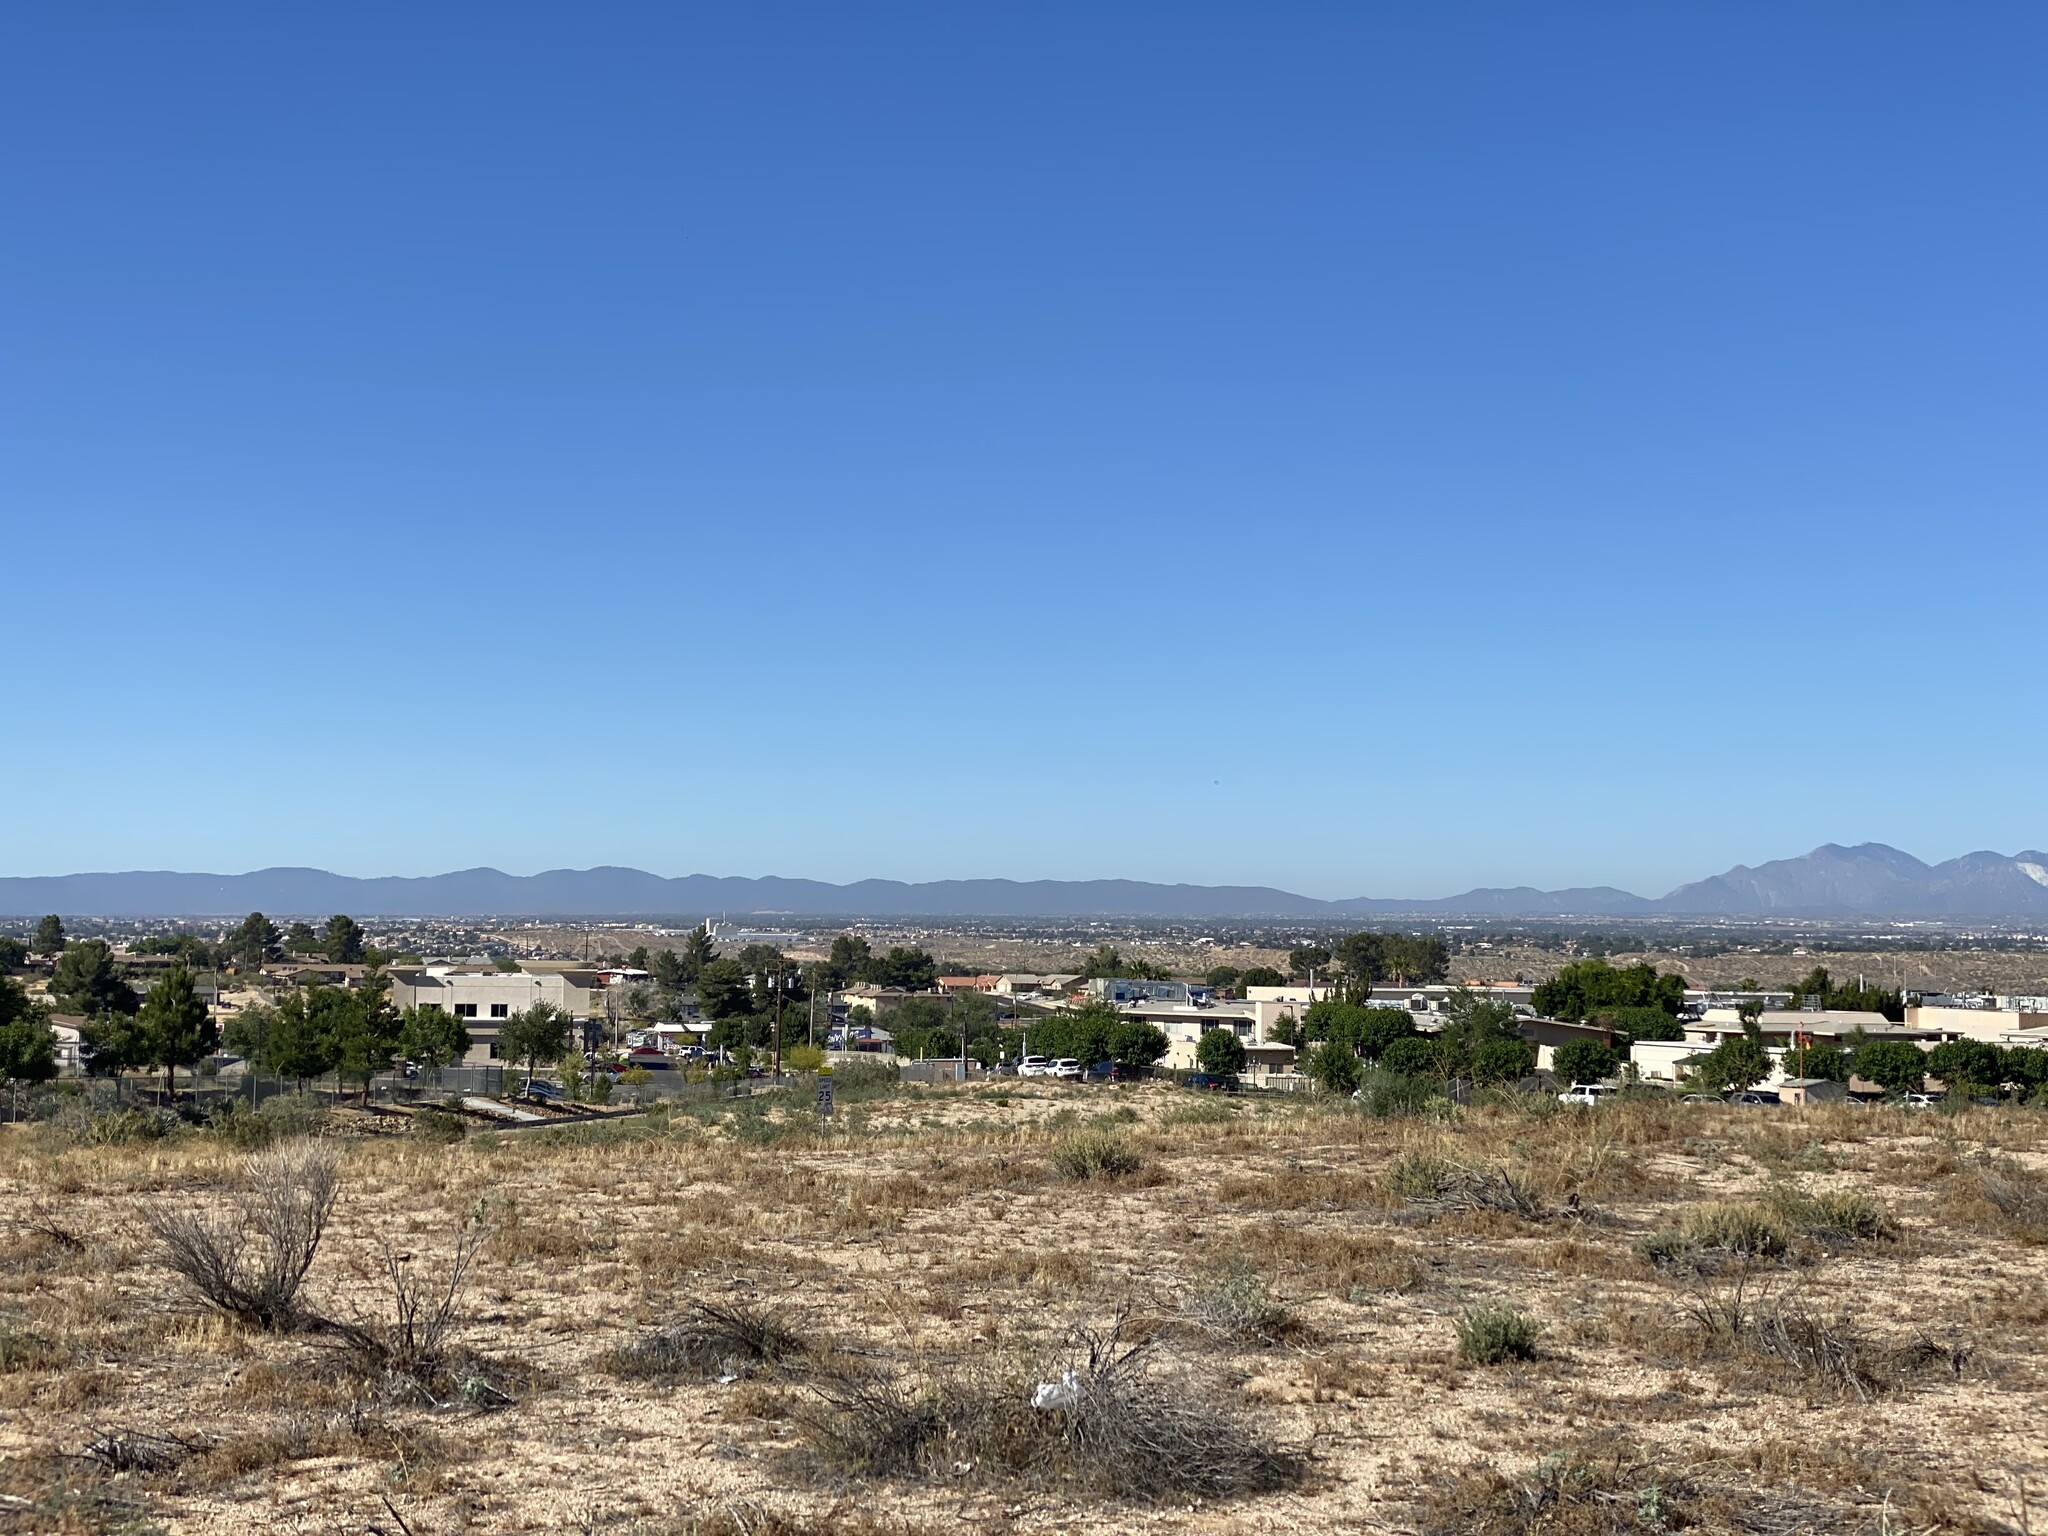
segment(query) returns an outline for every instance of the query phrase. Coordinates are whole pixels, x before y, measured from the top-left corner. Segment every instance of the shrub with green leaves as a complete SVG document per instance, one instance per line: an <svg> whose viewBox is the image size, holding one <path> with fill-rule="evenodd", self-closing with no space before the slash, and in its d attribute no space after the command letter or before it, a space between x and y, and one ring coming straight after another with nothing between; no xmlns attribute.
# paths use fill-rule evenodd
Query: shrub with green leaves
<svg viewBox="0 0 2048 1536"><path fill-rule="evenodd" d="M1467 1310L1456 1325L1459 1354L1470 1363L1485 1365L1499 1364L1511 1359L1524 1360L1534 1359L1541 1325L1513 1305L1500 1301L1487 1301Z"/></svg>

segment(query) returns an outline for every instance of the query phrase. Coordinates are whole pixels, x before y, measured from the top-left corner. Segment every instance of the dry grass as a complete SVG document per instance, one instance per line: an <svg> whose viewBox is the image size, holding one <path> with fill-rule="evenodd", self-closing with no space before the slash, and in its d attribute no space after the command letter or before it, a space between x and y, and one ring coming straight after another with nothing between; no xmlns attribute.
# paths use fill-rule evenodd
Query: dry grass
<svg viewBox="0 0 2048 1536"><path fill-rule="evenodd" d="M387 1496L416 1533L599 1528L627 1533L987 1530L1103 1536L1139 1525L1210 1530L1718 1530L2024 1530L2012 1475L2025 1475L2040 1530L2048 1470L2038 1446L2048 1266L2040 1241L2048 1117L2003 1109L1943 1117L1823 1110L1749 1116L1632 1102L1574 1115L1511 1099L1379 1117L1308 1099L1205 1100L1169 1089L1022 1085L875 1094L821 1128L790 1102L665 1117L573 1136L359 1137L336 1115L337 1193L281 1333L198 1303L143 1218L164 1209L217 1223L249 1196L241 1130L132 1137L0 1130L0 1494L0 1530L397 1528ZM1543 1320L1534 1358L1455 1350L1471 1301L1515 1297ZM1138 1160L1080 1158L1078 1180L1052 1166L1067 1145L1108 1145ZM1073 1323L1129 1309L1106 1353ZM1034 1410L1031 1395L1072 1371L1085 1392ZM457 1265L457 1237L480 1198L493 1216ZM152 1463L149 1436L178 1442Z"/></svg>

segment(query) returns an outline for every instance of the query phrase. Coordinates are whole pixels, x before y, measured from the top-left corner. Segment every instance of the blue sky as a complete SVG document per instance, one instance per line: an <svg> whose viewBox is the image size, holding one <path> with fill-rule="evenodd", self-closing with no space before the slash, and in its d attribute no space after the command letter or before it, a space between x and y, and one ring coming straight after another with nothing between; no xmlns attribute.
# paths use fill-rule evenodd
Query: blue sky
<svg viewBox="0 0 2048 1536"><path fill-rule="evenodd" d="M2045 844L2039 599L2048 470L2048 213L2040 200L2048 13L2035 6L1144 6L19 6L0 16L0 629L15 683L0 774L0 873L311 864L359 874L627 863L669 874L1089 877L1271 883L1317 895L1440 895L1478 883L1669 885L1830 841L1886 840L1928 858Z"/></svg>

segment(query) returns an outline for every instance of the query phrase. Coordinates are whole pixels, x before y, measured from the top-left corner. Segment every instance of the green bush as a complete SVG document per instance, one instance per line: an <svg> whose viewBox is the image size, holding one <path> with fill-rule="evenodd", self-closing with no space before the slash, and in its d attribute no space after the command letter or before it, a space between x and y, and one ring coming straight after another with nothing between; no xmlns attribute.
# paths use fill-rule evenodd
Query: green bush
<svg viewBox="0 0 2048 1536"><path fill-rule="evenodd" d="M1221 1028L1215 1028L1204 1032L1197 1045L1197 1060L1203 1071L1220 1075L1234 1075L1243 1071L1248 1054L1243 1043L1232 1030Z"/></svg>
<svg viewBox="0 0 2048 1536"><path fill-rule="evenodd" d="M1053 1167L1062 1176L1073 1180L1118 1179L1137 1173L1142 1166L1142 1159L1120 1135L1104 1130L1085 1130L1066 1137L1056 1146L1052 1155Z"/></svg>
<svg viewBox="0 0 2048 1536"><path fill-rule="evenodd" d="M1541 1325L1511 1304L1488 1300L1466 1311L1455 1327L1461 1357L1475 1364L1492 1365L1512 1359L1527 1360L1534 1358Z"/></svg>
<svg viewBox="0 0 2048 1536"><path fill-rule="evenodd" d="M468 1135L468 1125L464 1117L444 1110L420 1109L412 1116L411 1133L416 1139L433 1144L451 1144L462 1140Z"/></svg>
<svg viewBox="0 0 2048 1536"><path fill-rule="evenodd" d="M1384 1119L1426 1115L1442 1115L1455 1107L1443 1095L1437 1080L1427 1077L1407 1075L1380 1069L1366 1071L1361 1075L1355 1092L1360 1111L1368 1117Z"/></svg>
<svg viewBox="0 0 2048 1536"><path fill-rule="evenodd" d="M307 1094L276 1095L252 1110L242 1098L231 1099L216 1107L209 1120L209 1129L226 1142L242 1148L256 1149L318 1133L326 1124L330 1114L320 1102Z"/></svg>
<svg viewBox="0 0 2048 1536"><path fill-rule="evenodd" d="M1396 1039L1387 1046L1381 1055L1380 1064L1384 1071L1399 1076L1419 1077L1434 1074L1438 1069L1440 1052L1436 1041L1417 1036Z"/></svg>

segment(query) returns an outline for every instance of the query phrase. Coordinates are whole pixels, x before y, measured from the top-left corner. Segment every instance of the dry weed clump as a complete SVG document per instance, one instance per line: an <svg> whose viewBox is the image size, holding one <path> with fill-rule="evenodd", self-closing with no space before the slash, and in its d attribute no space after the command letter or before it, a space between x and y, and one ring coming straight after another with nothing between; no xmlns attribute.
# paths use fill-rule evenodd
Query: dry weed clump
<svg viewBox="0 0 2048 1536"><path fill-rule="evenodd" d="M743 1302L725 1303L698 1301L690 1304L681 1318L605 1354L601 1368L620 1378L667 1383L686 1381L737 1380L770 1369L786 1370L808 1353L809 1346L799 1334L759 1308Z"/></svg>
<svg viewBox="0 0 2048 1536"><path fill-rule="evenodd" d="M1410 1517L1416 1536L1639 1536L1681 1531L1753 1532L1763 1536L1844 1536L1869 1529L1851 1510L1780 1485L1765 1489L1731 1482L1718 1485L1660 1467L1634 1446L1611 1442L1551 1453L1522 1475L1510 1475L1483 1461L1439 1476L1414 1504Z"/></svg>
<svg viewBox="0 0 2048 1536"><path fill-rule="evenodd" d="M1106 1130L1092 1129L1076 1132L1062 1139L1052 1151L1052 1164L1058 1175L1071 1180L1121 1180L1137 1175L1145 1166L1142 1158L1123 1136Z"/></svg>
<svg viewBox="0 0 2048 1536"><path fill-rule="evenodd" d="M799 1429L814 1454L841 1473L867 1477L957 1480L969 1477L1028 1480L1137 1502L1230 1497L1275 1490L1298 1482L1304 1468L1299 1456L1270 1442L1215 1391L1186 1373L1155 1368L1148 1344L1123 1345L1120 1322L1102 1334L1079 1328L1035 1371L985 1361L928 1370L907 1381L847 1372L818 1379L815 1402L795 1410Z"/></svg>
<svg viewBox="0 0 2048 1536"><path fill-rule="evenodd" d="M1299 1331L1301 1325L1290 1308L1273 1297L1265 1280L1243 1259L1229 1261L1192 1286L1181 1302L1181 1316L1203 1331L1220 1338L1271 1344Z"/></svg>
<svg viewBox="0 0 2048 1536"><path fill-rule="evenodd" d="M1984 1224L2030 1246L2048 1244L2048 1181L2016 1161L2006 1160L1972 1171L1972 1194Z"/></svg>
<svg viewBox="0 0 2048 1536"><path fill-rule="evenodd" d="M1752 1297L1740 1281L1719 1295L1703 1296L1692 1309L1705 1354L1763 1366L1764 1384L1808 1390L1816 1388L1867 1403L1933 1373L1960 1376L1971 1355L1967 1347L1940 1344L1924 1336L1899 1345L1873 1341L1852 1318L1825 1319L1794 1297L1764 1293Z"/></svg>
<svg viewBox="0 0 2048 1536"><path fill-rule="evenodd" d="M475 1400L480 1389L468 1385L478 1374L470 1370L458 1381L451 1336L461 1323L460 1303L472 1266L488 1233L482 1203L457 1233L446 1268L438 1276L413 1265L413 1255L397 1253L386 1240L383 1245L381 1276L389 1287L389 1317L342 1322L323 1320L320 1326L338 1336L349 1354L355 1375L384 1389L398 1389L421 1397L434 1407L468 1387L467 1395Z"/></svg>
<svg viewBox="0 0 2048 1536"><path fill-rule="evenodd" d="M283 1332L303 1323L299 1294L333 1210L337 1196L340 1155L331 1144L306 1141L258 1153L246 1162L244 1194L233 1210L215 1213L160 1205L147 1217L166 1263L217 1309L249 1325Z"/></svg>
<svg viewBox="0 0 2048 1536"><path fill-rule="evenodd" d="M1428 1220L1446 1214L1493 1211L1528 1220L1542 1220L1546 1213L1541 1200L1525 1179L1501 1167L1471 1168L1423 1154L1407 1154L1393 1162L1384 1180L1389 1193L1404 1201L1411 1212Z"/></svg>

